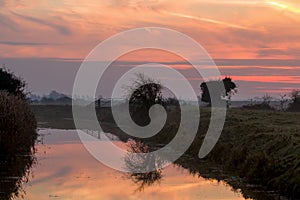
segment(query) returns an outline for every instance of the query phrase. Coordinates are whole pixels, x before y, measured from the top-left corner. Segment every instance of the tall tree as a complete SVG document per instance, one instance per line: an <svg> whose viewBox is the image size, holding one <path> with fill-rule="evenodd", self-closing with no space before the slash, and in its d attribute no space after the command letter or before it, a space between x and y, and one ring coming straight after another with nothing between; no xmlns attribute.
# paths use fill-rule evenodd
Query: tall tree
<svg viewBox="0 0 300 200"><path fill-rule="evenodd" d="M226 100L228 106L232 95L236 93L236 89L237 87L230 77L226 77L222 80L214 80L206 82L202 82L200 86L200 87L202 91L201 99L202 101L210 104L211 106L211 95L209 89L215 90L211 92L218 96L219 100L223 99ZM222 85L223 83L223 87Z"/></svg>

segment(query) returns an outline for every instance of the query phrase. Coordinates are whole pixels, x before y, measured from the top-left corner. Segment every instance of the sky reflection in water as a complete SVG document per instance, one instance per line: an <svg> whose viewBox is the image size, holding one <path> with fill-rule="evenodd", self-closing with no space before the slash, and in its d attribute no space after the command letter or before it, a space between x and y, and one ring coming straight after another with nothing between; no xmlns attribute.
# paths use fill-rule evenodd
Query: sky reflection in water
<svg viewBox="0 0 300 200"><path fill-rule="evenodd" d="M39 134L45 134L44 139L44 144L37 145L37 156L38 162L37 166L32 169L33 176L25 186L26 194L24 199L62 199L66 200L71 199L89 200L110 199L192 199L198 199L215 200L224 199L237 200L244 199L241 194L236 193L228 186L221 182L205 180L202 178L194 177L185 170L176 166L170 166L162 170L162 179L150 186L146 186L142 191L138 190L139 185L133 182L128 175L116 171L105 166L93 158L84 147L79 140L76 131L50 130L41 130Z"/></svg>

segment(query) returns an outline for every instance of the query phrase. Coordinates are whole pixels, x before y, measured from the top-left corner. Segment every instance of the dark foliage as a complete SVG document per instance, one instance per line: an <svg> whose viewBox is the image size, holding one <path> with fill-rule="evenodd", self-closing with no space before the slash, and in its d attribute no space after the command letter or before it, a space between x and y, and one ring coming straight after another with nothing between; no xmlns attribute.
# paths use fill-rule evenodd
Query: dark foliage
<svg viewBox="0 0 300 200"><path fill-rule="evenodd" d="M146 154L150 152L150 148L142 142L138 141L136 141L130 140L132 141L128 142L129 151L126 157L125 158L125 165L127 170L129 171L128 176L134 183L138 185L137 191L142 191L145 187L150 186L156 183L160 183L160 181L162 178L162 171L161 169L153 170L155 171L150 170L147 172L141 172L145 169L151 169L155 167L150 165L154 164L157 168L161 168L164 162L162 159L156 156L148 154Z"/></svg>
<svg viewBox="0 0 300 200"><path fill-rule="evenodd" d="M202 91L201 101L211 104L212 99L210 98L212 97L209 91L209 89L212 89L211 94L213 91L213 95L217 95L217 97L221 99L223 97L227 99L228 100L230 100L232 94L234 94L236 87L237 87L230 77L226 77L222 80L219 80L204 82L201 83L200 87ZM222 84L224 85L222 88Z"/></svg>
<svg viewBox="0 0 300 200"><path fill-rule="evenodd" d="M0 199L6 200L13 199L23 199L24 197L25 192L23 186L23 182L28 182L30 174L30 168L36 163L36 159L31 152L28 155L24 156L16 156L12 158L14 159L5 159L1 158L0 163Z"/></svg>
<svg viewBox="0 0 300 200"><path fill-rule="evenodd" d="M36 123L35 118L25 100L19 96L14 96L5 91L1 91L0 94L0 162L0 199L10 199L16 197L22 197L22 183L27 181L29 170L34 161L33 152L34 154L34 144L37 136L36 129Z"/></svg>
<svg viewBox="0 0 300 200"><path fill-rule="evenodd" d="M276 110L268 104L262 103L258 103L260 104L254 104L244 105L243 108L251 110L269 110L271 111Z"/></svg>
<svg viewBox="0 0 300 200"><path fill-rule="evenodd" d="M300 112L300 90L293 90L290 96L291 96L291 98L292 102L290 103L288 109L286 110L293 112Z"/></svg>
<svg viewBox="0 0 300 200"><path fill-rule="evenodd" d="M36 122L35 118L28 105L26 101L18 96L14 96L4 91L0 92L0 156L11 157L18 154L25 154L29 152L33 146L37 135L36 132Z"/></svg>
<svg viewBox="0 0 300 200"><path fill-rule="evenodd" d="M162 103L161 86L160 84L154 83L148 83L144 85L142 85L134 91L130 98L129 103L132 104L139 105L145 107L145 109L149 109L152 105L159 103Z"/></svg>
<svg viewBox="0 0 300 200"><path fill-rule="evenodd" d="M11 94L19 96L23 98L25 98L25 92L24 94L25 87L26 85L24 81L17 77L12 73L6 70L7 69L0 68L0 90L4 90Z"/></svg>
<svg viewBox="0 0 300 200"><path fill-rule="evenodd" d="M25 83L13 74L3 69L0 69L0 199L12 199L16 197L21 197L24 192L22 189L22 183L27 181L30 167L34 162L34 144L37 137L36 129L37 125L35 118L29 107L25 98L26 94L24 93Z"/></svg>
<svg viewBox="0 0 300 200"><path fill-rule="evenodd" d="M161 84L160 84L156 81L148 77L147 77L143 74L137 74L137 79L133 82L132 86L128 87L128 94L130 95L129 102L130 107L129 109L133 120L139 125L144 126L150 123L149 110L154 104L162 104L163 102L162 91L161 93L162 88Z"/></svg>
<svg viewBox="0 0 300 200"><path fill-rule="evenodd" d="M271 100L273 99L270 95L266 94L261 98L262 100L262 101L258 103L252 103L251 101L251 104L245 105L244 104L243 108L253 110L265 110L274 111L275 109L275 108L271 106Z"/></svg>

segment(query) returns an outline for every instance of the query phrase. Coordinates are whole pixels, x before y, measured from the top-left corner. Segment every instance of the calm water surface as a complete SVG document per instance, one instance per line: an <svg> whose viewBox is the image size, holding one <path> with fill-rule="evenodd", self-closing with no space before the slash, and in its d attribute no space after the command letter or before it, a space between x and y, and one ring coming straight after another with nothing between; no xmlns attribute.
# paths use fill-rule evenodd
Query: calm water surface
<svg viewBox="0 0 300 200"><path fill-rule="evenodd" d="M33 200L53 199L76 200L92 200L145 199L179 199L228 200L239 200L244 199L241 194L233 191L231 187L222 182L207 180L197 176L190 175L187 170L174 165L163 169L158 180L143 185L143 182L134 180L129 174L119 172L105 166L91 156L80 142L76 131L72 130L52 130L40 130L38 133L44 136L39 138L41 140L37 146L37 164L32 168L29 182L24 185L25 194L23 198Z"/></svg>

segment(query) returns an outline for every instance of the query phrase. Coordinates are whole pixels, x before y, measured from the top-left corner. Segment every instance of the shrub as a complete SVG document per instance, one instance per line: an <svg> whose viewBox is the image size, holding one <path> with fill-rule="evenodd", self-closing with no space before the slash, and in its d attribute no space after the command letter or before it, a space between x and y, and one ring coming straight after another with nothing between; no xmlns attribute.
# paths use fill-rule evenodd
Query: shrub
<svg viewBox="0 0 300 200"><path fill-rule="evenodd" d="M19 96L23 98L25 98L26 95L24 91L26 85L24 81L17 77L12 73L2 68L0 68L0 90L4 90L11 94Z"/></svg>
<svg viewBox="0 0 300 200"><path fill-rule="evenodd" d="M273 98L267 94L266 94L261 98L262 100L262 102L260 103L244 105L243 108L251 110L268 110L273 111L276 109L270 105Z"/></svg>
<svg viewBox="0 0 300 200"><path fill-rule="evenodd" d="M22 187L23 182L28 182L29 170L35 161L33 154L34 152L34 144L37 137L36 128L36 120L25 99L26 95L24 91L25 87L25 82L18 78L13 74L3 69L0 69L0 181L0 199L12 199L20 197L22 198L24 193L25 193Z"/></svg>
<svg viewBox="0 0 300 200"><path fill-rule="evenodd" d="M292 102L290 103L288 109L286 110L290 111L295 112L300 112L300 90L293 90L290 95L291 97Z"/></svg>
<svg viewBox="0 0 300 200"><path fill-rule="evenodd" d="M5 91L0 91L0 155L6 157L11 157L15 155L24 154L31 152L34 145L35 140L37 136L36 129L36 121L34 116L26 102L22 97L12 95Z"/></svg>

